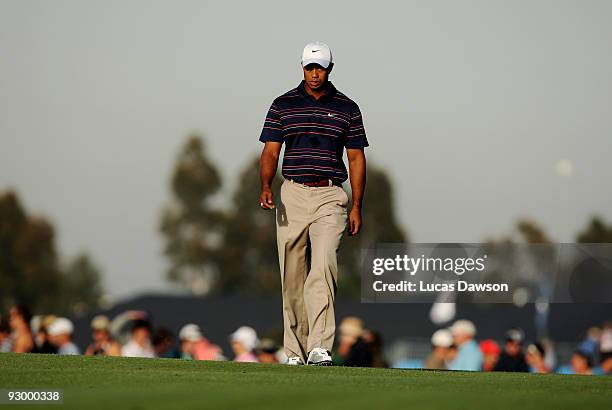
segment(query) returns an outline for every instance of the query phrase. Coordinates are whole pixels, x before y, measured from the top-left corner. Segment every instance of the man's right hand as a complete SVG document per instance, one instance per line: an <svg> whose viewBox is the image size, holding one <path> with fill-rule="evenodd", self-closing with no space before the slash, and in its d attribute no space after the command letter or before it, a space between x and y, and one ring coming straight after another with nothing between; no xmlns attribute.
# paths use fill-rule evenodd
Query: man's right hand
<svg viewBox="0 0 612 410"><path fill-rule="evenodd" d="M273 195L270 188L275 175L277 171L278 159L282 145L280 142L271 142L266 142L261 155L260 164L260 177L262 189L260 196L260 207L265 210L274 209L275 207L273 200Z"/></svg>
<svg viewBox="0 0 612 410"><path fill-rule="evenodd" d="M263 188L261 193L260 196L260 204L261 208L265 210L274 209L275 207L273 200L273 194L270 188Z"/></svg>

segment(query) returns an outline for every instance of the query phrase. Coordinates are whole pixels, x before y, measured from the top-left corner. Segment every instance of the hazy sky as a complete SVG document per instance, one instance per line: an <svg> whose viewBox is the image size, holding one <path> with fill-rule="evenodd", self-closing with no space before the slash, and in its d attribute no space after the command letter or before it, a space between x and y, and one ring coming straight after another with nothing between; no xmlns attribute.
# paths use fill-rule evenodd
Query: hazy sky
<svg viewBox="0 0 612 410"><path fill-rule="evenodd" d="M50 217L57 229L59 249L65 257L87 249L104 270L107 289L115 298L153 289L167 289L163 276L162 240L157 231L160 210L169 197L168 180L178 148L192 130L205 134L211 157L219 166L227 183L218 203L226 205L240 169L262 148L257 140L268 107L274 97L294 87L301 78L299 61L303 44L316 39L330 44L336 63L332 79L337 87L360 104L371 147L365 152L369 160L387 168L395 183L397 215L414 242L478 242L487 236L508 234L518 217L533 217L558 241L570 242L593 213L612 221L611 159L612 101L612 1L475 1L327 2L79 1L0 1L0 189L15 188L30 211Z"/></svg>

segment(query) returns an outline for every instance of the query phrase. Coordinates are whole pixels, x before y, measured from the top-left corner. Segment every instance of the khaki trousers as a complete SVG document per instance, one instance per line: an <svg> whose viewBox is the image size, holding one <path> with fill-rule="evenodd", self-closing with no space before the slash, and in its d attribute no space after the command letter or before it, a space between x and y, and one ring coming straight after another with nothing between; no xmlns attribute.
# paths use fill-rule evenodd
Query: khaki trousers
<svg viewBox="0 0 612 410"><path fill-rule="evenodd" d="M331 350L335 334L335 319L334 304L337 286L337 253L342 236L346 228L348 196L342 187L333 185L322 187L308 187L290 180L284 180L280 190L280 200L277 204L277 240L282 287L285 353L289 357L299 356L304 360L312 349L318 347Z"/></svg>

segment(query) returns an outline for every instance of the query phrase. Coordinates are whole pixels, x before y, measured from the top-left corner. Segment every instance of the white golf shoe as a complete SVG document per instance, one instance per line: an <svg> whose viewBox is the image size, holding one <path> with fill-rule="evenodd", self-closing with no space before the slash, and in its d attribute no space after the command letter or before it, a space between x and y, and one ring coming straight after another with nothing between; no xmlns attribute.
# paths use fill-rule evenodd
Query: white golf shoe
<svg viewBox="0 0 612 410"><path fill-rule="evenodd" d="M289 358L286 364L289 365L304 365L304 363L302 359L300 357L296 356L297 357L293 357Z"/></svg>
<svg viewBox="0 0 612 410"><path fill-rule="evenodd" d="M307 363L308 365L329 366L333 365L332 357L330 352L322 348L315 348L309 353Z"/></svg>

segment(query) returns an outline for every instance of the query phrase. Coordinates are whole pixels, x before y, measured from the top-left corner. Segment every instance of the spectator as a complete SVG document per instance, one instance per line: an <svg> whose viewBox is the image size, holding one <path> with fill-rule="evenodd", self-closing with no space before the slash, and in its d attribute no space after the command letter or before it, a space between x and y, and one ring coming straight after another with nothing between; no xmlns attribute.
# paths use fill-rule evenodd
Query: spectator
<svg viewBox="0 0 612 410"><path fill-rule="evenodd" d="M383 349L383 341L382 337L379 332L368 329L364 331L363 336L362 336L371 351L372 359L371 367L382 368L388 368L389 365L384 356Z"/></svg>
<svg viewBox="0 0 612 410"><path fill-rule="evenodd" d="M186 359L201 360L223 360L222 350L218 346L211 343L203 336L198 325L194 324L187 324L179 331L179 337L181 346L182 358Z"/></svg>
<svg viewBox="0 0 612 410"><path fill-rule="evenodd" d="M585 375L589 375L593 374L592 365L593 367L592 358L588 353L577 350L573 353L570 364L571 364L571 370L570 374Z"/></svg>
<svg viewBox="0 0 612 410"><path fill-rule="evenodd" d="M235 355L234 362L257 362L257 358L253 353L254 350L259 343L259 341L256 332L253 328L246 326L242 326L230 335L230 342Z"/></svg>
<svg viewBox="0 0 612 410"><path fill-rule="evenodd" d="M446 363L446 368L449 369L451 368L452 364L456 358L457 356L458 350L456 344L453 343L448 349Z"/></svg>
<svg viewBox="0 0 612 410"><path fill-rule="evenodd" d="M499 359L501 349L495 341L491 339L487 339L480 342L480 349L483 355L483 371L493 371Z"/></svg>
<svg viewBox="0 0 612 410"><path fill-rule="evenodd" d="M0 322L0 353L10 352L12 344L11 343L11 329L9 323L3 318Z"/></svg>
<svg viewBox="0 0 612 410"><path fill-rule="evenodd" d="M505 338L504 351L502 352L496 365L493 371L516 372L528 372L529 368L526 362L522 349L522 345L524 338L524 332L520 329L511 329L506 332Z"/></svg>
<svg viewBox="0 0 612 410"><path fill-rule="evenodd" d="M600 364L603 374L612 375L612 322L604 324L600 340Z"/></svg>
<svg viewBox="0 0 612 410"><path fill-rule="evenodd" d="M453 337L450 331L446 329L440 329L433 333L431 338L432 350L430 354L426 359L424 363L424 368L431 369L447 369L447 360L449 348L453 345Z"/></svg>
<svg viewBox="0 0 612 410"><path fill-rule="evenodd" d="M345 317L342 321L339 327L339 345L337 351L336 363L347 366L360 367L372 367L372 353L369 346L363 338L364 332L363 322L360 318L354 317Z"/></svg>
<svg viewBox="0 0 612 410"><path fill-rule="evenodd" d="M279 363L277 353L279 348L273 340L269 339L262 339L255 351L257 356L258 362L272 364Z"/></svg>
<svg viewBox="0 0 612 410"><path fill-rule="evenodd" d="M51 343L47 330L51 324L57 317L53 315L47 315L45 316L34 316L30 322L31 328L34 335L35 347L34 352L44 354L57 354L57 347Z"/></svg>
<svg viewBox="0 0 612 410"><path fill-rule="evenodd" d="M457 355L449 367L453 370L476 371L482 370L483 356L478 345L475 341L476 329L474 324L468 320L458 320L451 326L450 330L454 339L454 343L457 347Z"/></svg>
<svg viewBox="0 0 612 410"><path fill-rule="evenodd" d="M156 357L161 358L181 358L181 355L178 349L174 347L174 335L168 328L162 327L156 330L152 338L153 347Z"/></svg>
<svg viewBox="0 0 612 410"><path fill-rule="evenodd" d="M612 353L612 322L604 324L600 339L600 350L603 356Z"/></svg>
<svg viewBox="0 0 612 410"><path fill-rule="evenodd" d="M30 327L31 314L28 308L23 305L17 304L10 309L9 316L9 323L12 330L11 340L12 346L12 352L17 353L28 353L34 351L35 346Z"/></svg>
<svg viewBox="0 0 612 410"><path fill-rule="evenodd" d="M339 333L337 353L335 362L340 365L344 364L344 362L349 356L351 348L362 334L364 329L362 320L356 317L349 316L344 318L341 322L338 328Z"/></svg>
<svg viewBox="0 0 612 410"><path fill-rule="evenodd" d="M80 350L72 341L73 325L71 321L66 318L60 317L56 319L49 325L48 332L50 342L57 348L57 353L61 355L80 355Z"/></svg>
<svg viewBox="0 0 612 410"><path fill-rule="evenodd" d="M600 365L602 373L606 375L612 375L612 352L606 352L601 354L601 361Z"/></svg>
<svg viewBox="0 0 612 410"><path fill-rule="evenodd" d="M121 356L121 348L120 344L112 339L110 331L110 320L105 315L99 315L94 317L90 325L92 335L93 343L89 345L84 355L92 356L90 355L111 356Z"/></svg>
<svg viewBox="0 0 612 410"><path fill-rule="evenodd" d="M587 354L593 357L597 357L599 353L599 347L602 331L599 327L593 326L588 329L586 337L578 346L578 350Z"/></svg>
<svg viewBox="0 0 612 410"><path fill-rule="evenodd" d="M550 373L551 370L546 363L545 358L545 350L542 344L538 343L528 345L526 353L526 361L529 367L531 373Z"/></svg>
<svg viewBox="0 0 612 410"><path fill-rule="evenodd" d="M132 325L131 338L129 342L122 347L121 351L121 355L125 357L155 358L155 353L152 348L151 343L151 327L148 321L140 319L135 321Z"/></svg>

